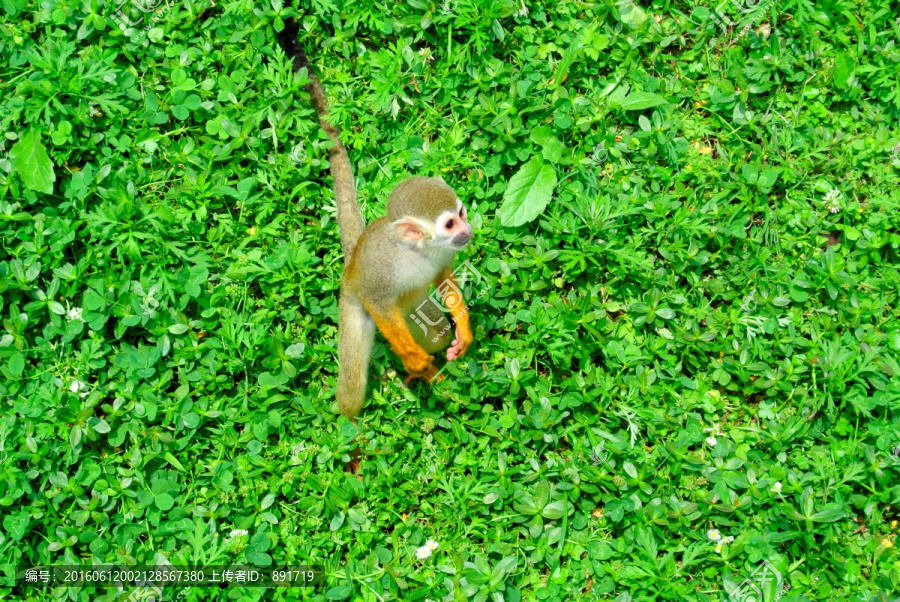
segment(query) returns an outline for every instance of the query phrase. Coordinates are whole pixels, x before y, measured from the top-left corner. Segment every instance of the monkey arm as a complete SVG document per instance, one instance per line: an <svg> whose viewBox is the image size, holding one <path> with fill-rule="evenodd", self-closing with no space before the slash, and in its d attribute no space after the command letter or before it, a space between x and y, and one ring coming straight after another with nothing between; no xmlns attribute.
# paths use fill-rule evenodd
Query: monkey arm
<svg viewBox="0 0 900 602"><path fill-rule="evenodd" d="M397 308L386 311L381 311L371 303L364 302L366 309L373 319L377 327L388 341L391 347L401 359L411 378L422 378L429 381L439 372L433 362L434 358L418 345L407 326L402 312Z"/></svg>
<svg viewBox="0 0 900 602"><path fill-rule="evenodd" d="M434 283L436 289L440 295L444 304L450 311L456 325L456 338L447 350L447 359L451 361L463 356L473 341L473 335L470 324L469 314L464 302L463 296L451 269L447 267L439 273Z"/></svg>

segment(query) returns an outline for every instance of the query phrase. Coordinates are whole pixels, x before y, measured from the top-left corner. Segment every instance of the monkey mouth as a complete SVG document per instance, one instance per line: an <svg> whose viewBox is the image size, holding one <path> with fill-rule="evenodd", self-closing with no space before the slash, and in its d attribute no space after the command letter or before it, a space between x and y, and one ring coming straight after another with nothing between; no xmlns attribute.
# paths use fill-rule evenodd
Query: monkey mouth
<svg viewBox="0 0 900 602"><path fill-rule="evenodd" d="M463 235L458 235L452 239L451 244L455 247L461 249L467 246L471 240L472 237L469 235L461 236Z"/></svg>

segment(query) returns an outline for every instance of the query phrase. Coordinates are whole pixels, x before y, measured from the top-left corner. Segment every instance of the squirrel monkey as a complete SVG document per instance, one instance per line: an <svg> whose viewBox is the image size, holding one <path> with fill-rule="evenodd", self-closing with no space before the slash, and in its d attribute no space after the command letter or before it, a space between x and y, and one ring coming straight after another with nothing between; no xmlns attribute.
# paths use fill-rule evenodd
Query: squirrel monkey
<svg viewBox="0 0 900 602"><path fill-rule="evenodd" d="M406 383L417 377L432 382L438 372L432 354L447 346L451 326L445 315L428 295L433 284L443 304L452 314L455 324L455 336L446 352L447 361L463 356L473 340L468 313L452 270L454 255L468 245L472 237L472 227L467 221L466 210L454 191L442 178L414 177L403 182L394 189L388 201L386 215L366 227L356 200L356 189L347 152L340 139L340 131L326 120L328 109L322 85L309 68L308 61L298 42L298 27L294 19L287 19L278 40L288 56L293 58L295 71L306 67L310 82L306 87L322 127L334 144L329 150L329 155L345 264L339 303L338 357L339 363L337 398L341 413L354 421L363 405L375 327L380 330L409 373Z"/></svg>

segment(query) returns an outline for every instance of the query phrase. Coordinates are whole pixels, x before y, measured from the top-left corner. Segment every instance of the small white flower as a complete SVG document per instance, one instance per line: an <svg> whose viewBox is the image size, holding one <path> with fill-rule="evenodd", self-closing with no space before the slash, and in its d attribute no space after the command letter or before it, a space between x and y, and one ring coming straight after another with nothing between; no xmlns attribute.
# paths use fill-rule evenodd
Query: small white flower
<svg viewBox="0 0 900 602"><path fill-rule="evenodd" d="M234 529L229 533L228 538L231 539L241 536L248 535L248 531L247 530L239 529Z"/></svg>
<svg viewBox="0 0 900 602"><path fill-rule="evenodd" d="M715 547L715 552L718 554L720 554L723 548L723 543L719 542L721 543L717 543Z"/></svg>
<svg viewBox="0 0 900 602"><path fill-rule="evenodd" d="M439 544L434 540L433 539L429 539L424 546L433 551L435 551L439 548Z"/></svg>
<svg viewBox="0 0 900 602"><path fill-rule="evenodd" d="M723 544L727 544L733 542L735 538L732 536L726 536L722 538L721 543Z"/></svg>
<svg viewBox="0 0 900 602"><path fill-rule="evenodd" d="M70 384L69 389L71 392L76 393L80 390L86 387L85 383L78 380L75 380Z"/></svg>
<svg viewBox="0 0 900 602"><path fill-rule="evenodd" d="M426 546L419 547L416 551L416 555L419 560L423 560L429 558L432 554L433 550L426 545Z"/></svg>
<svg viewBox="0 0 900 602"><path fill-rule="evenodd" d="M524 0L521 3L521 8L513 15L519 17L523 17L528 15L528 9L525 5Z"/></svg>
<svg viewBox="0 0 900 602"><path fill-rule="evenodd" d="M719 530L714 528L707 531L707 535L710 540L717 541L721 540L722 536Z"/></svg>
<svg viewBox="0 0 900 602"><path fill-rule="evenodd" d="M831 189L825 196L823 199L826 209L832 213L838 213L842 208L840 200L842 196L841 192L836 189Z"/></svg>
<svg viewBox="0 0 900 602"><path fill-rule="evenodd" d="M782 484L780 481L774 483L771 489L774 493L780 493L782 490Z"/></svg>
<svg viewBox="0 0 900 602"><path fill-rule="evenodd" d="M418 54L426 60L428 61L433 62L434 58L431 53L431 49L427 47L424 47L418 51Z"/></svg>
<svg viewBox="0 0 900 602"><path fill-rule="evenodd" d="M67 305L66 317L67 321L77 320L82 321L83 308L77 307L68 307L68 300Z"/></svg>
<svg viewBox="0 0 900 602"><path fill-rule="evenodd" d="M715 436L711 436L706 438L706 442L709 446L714 447L717 445L717 440Z"/></svg>

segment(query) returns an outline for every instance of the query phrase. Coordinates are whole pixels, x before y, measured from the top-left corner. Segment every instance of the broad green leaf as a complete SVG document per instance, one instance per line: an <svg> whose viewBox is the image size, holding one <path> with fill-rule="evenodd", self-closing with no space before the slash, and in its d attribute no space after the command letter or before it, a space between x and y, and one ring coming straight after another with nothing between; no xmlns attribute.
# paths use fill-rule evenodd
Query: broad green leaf
<svg viewBox="0 0 900 602"><path fill-rule="evenodd" d="M824 505L823 510L815 513L810 516L811 521L827 523L830 522L835 522L843 518L845 515L844 507L842 505L835 503L829 503Z"/></svg>
<svg viewBox="0 0 900 602"><path fill-rule="evenodd" d="M174 505L175 500L170 494L166 493L161 493L154 498L155 506L161 510L166 511L172 508Z"/></svg>
<svg viewBox="0 0 900 602"><path fill-rule="evenodd" d="M778 178L778 174L775 170L767 169L760 173L757 183L760 189L767 190L772 189Z"/></svg>
<svg viewBox="0 0 900 602"><path fill-rule="evenodd" d="M184 467L178 459L174 457L171 452L165 452L164 457L173 467L182 472L186 471Z"/></svg>
<svg viewBox="0 0 900 602"><path fill-rule="evenodd" d="M563 55L557 66L556 72L553 79L553 86L561 86L566 79L569 69L577 56L580 49L583 45L580 40L580 35L575 34L572 40Z"/></svg>
<svg viewBox="0 0 900 602"><path fill-rule="evenodd" d="M348 439L353 439L359 434L359 430L356 424L348 421L341 424L341 434Z"/></svg>
<svg viewBox="0 0 900 602"><path fill-rule="evenodd" d="M610 546L607 542L593 540L588 546L588 552L591 558L602 561L611 558L613 554L612 548Z"/></svg>
<svg viewBox="0 0 900 602"><path fill-rule="evenodd" d="M9 17L15 17L27 6L27 0L3 0L0 3L0 7L2 7Z"/></svg>
<svg viewBox="0 0 900 602"><path fill-rule="evenodd" d="M4 517L3 522L3 527L7 534L15 541L21 541L27 532L30 521L29 516L27 512L22 511L14 514L10 514Z"/></svg>
<svg viewBox="0 0 900 602"><path fill-rule="evenodd" d="M330 523L330 531L338 531L344 523L346 517L345 513L341 511L336 514L333 518Z"/></svg>
<svg viewBox="0 0 900 602"><path fill-rule="evenodd" d="M549 503L550 497L550 485L548 481L542 480L535 485L534 498L534 505L540 510L544 508Z"/></svg>
<svg viewBox="0 0 900 602"><path fill-rule="evenodd" d="M667 103L666 99L656 94L644 92L631 92L621 103L620 108L625 111L636 110L642 110L658 106Z"/></svg>
<svg viewBox="0 0 900 602"><path fill-rule="evenodd" d="M515 501L513 505L516 511L530 516L538 513L538 510L534 503L533 499L529 494L524 494L519 501Z"/></svg>
<svg viewBox="0 0 900 602"><path fill-rule="evenodd" d="M632 462L626 460L623 464L623 468L625 472L630 478L634 479L638 479L638 474L637 470Z"/></svg>
<svg viewBox="0 0 900 602"><path fill-rule="evenodd" d="M25 358L22 352L18 351L12 355L8 363L8 368L11 373L15 376L21 375L24 369L25 363Z"/></svg>
<svg viewBox="0 0 900 602"><path fill-rule="evenodd" d="M838 53L835 59L835 67L833 75L833 80L836 86L840 88L846 88L850 87L855 67L855 63L852 55L846 52Z"/></svg>
<svg viewBox="0 0 900 602"><path fill-rule="evenodd" d="M280 386L286 383L290 379L287 375L280 371L277 375L270 372L264 372L259 375L258 380L261 387L271 387Z"/></svg>
<svg viewBox="0 0 900 602"><path fill-rule="evenodd" d="M541 516L548 519L555 520L561 518L564 512L565 504L564 500L560 500L547 505L541 512Z"/></svg>
<svg viewBox="0 0 900 602"><path fill-rule="evenodd" d="M658 308L655 313L660 317L664 319L669 320L674 318L676 314L673 309L667 308Z"/></svg>
<svg viewBox="0 0 900 602"><path fill-rule="evenodd" d="M250 563L259 566L268 566L272 564L272 558L268 553L256 551L248 551L245 555L246 560Z"/></svg>
<svg viewBox="0 0 900 602"><path fill-rule="evenodd" d="M11 149L9 155L14 169L21 176L26 188L51 195L56 177L53 169L53 165L44 146L41 142L39 132L31 128Z"/></svg>
<svg viewBox="0 0 900 602"><path fill-rule="evenodd" d="M648 18L646 12L638 6L631 0L618 0L617 5L620 20L633 29L639 28L645 24Z"/></svg>
<svg viewBox="0 0 900 602"><path fill-rule="evenodd" d="M551 131L549 127L545 126L540 126L531 132L530 138L541 148L543 158L553 163L560 163L566 150L565 146Z"/></svg>
<svg viewBox="0 0 900 602"><path fill-rule="evenodd" d="M352 592L352 588L348 585L339 585L328 590L325 595L327 600L344 600L348 598Z"/></svg>
<svg viewBox="0 0 900 602"><path fill-rule="evenodd" d="M93 429L99 433L107 433L110 431L110 427L108 423L104 420L96 417L92 417L88 419L88 423Z"/></svg>
<svg viewBox="0 0 900 602"><path fill-rule="evenodd" d="M285 349L285 355L292 359L298 359L302 356L306 346L302 343L294 343Z"/></svg>
<svg viewBox="0 0 900 602"><path fill-rule="evenodd" d="M533 157L511 178L504 196L504 200L500 210L502 224L506 227L517 227L532 221L543 212L551 197L557 182L557 178L555 170L551 165L545 164L540 157Z"/></svg>

